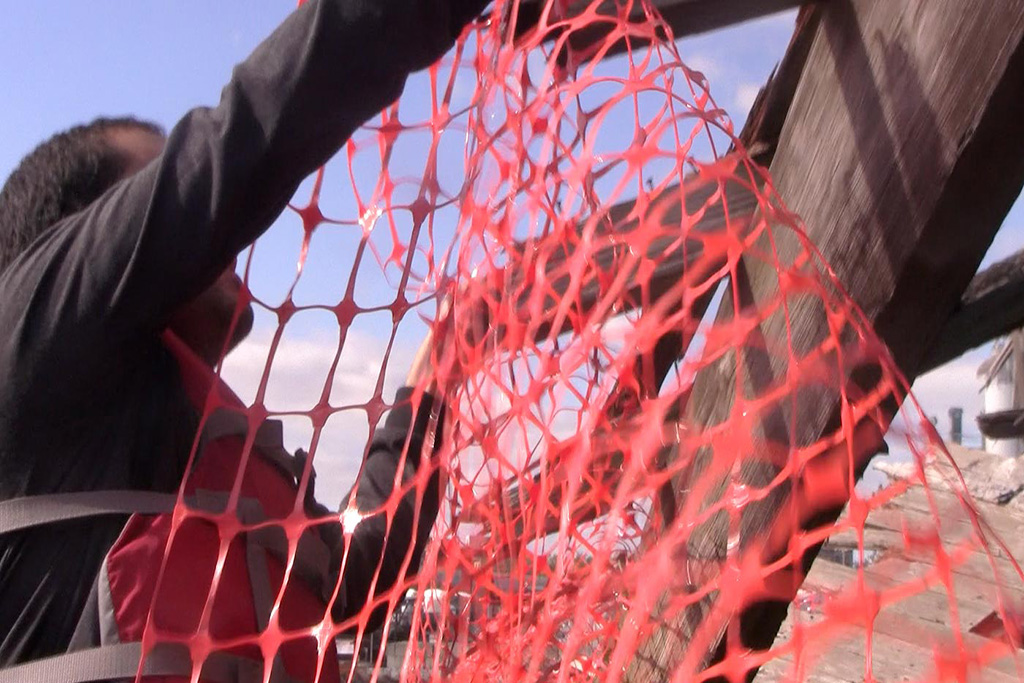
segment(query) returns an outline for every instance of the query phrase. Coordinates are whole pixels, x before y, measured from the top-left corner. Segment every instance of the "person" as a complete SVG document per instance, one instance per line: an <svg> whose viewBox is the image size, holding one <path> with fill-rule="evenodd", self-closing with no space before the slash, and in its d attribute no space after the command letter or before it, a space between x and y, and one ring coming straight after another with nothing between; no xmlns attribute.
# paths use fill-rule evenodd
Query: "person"
<svg viewBox="0 0 1024 683"><path fill-rule="evenodd" d="M291 14L234 72L216 107L192 109L166 136L157 126L129 118L101 119L57 135L26 157L0 190L0 501L12 503L49 495L105 491L177 492L185 474L200 417L182 378L181 354L192 355L208 368L246 336L253 321L233 268L236 255L269 227L305 177L331 158L357 127L399 96L408 75L433 63L451 47L463 28L483 11L487 0L310 0ZM126 511L59 520L0 535L0 668L65 652L78 631L105 558L126 527ZM391 492L397 468L410 465L401 454L417 452L426 432L404 392L384 428L377 432L360 476L360 509L371 509ZM408 545L433 523L427 505L415 530L410 514L388 530L383 520L362 525L365 562L385 545ZM357 600L367 600L373 571L349 557L341 582ZM408 381L418 383L425 371L422 356ZM170 349L168 338L180 341L184 351ZM361 607L350 602L343 607L347 615Z"/></svg>

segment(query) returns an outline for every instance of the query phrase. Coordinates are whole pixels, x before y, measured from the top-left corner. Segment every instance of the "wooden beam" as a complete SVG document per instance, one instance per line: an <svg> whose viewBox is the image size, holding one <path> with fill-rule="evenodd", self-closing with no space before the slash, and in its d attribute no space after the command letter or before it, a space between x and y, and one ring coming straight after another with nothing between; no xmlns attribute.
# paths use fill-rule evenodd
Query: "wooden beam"
<svg viewBox="0 0 1024 683"><path fill-rule="evenodd" d="M676 38L704 33L781 12L806 4L807 0L655 0L654 4L671 27Z"/></svg>
<svg viewBox="0 0 1024 683"><path fill-rule="evenodd" d="M974 277L964 294L958 307L940 331L936 344L930 349L921 366L921 373L934 369L958 357L964 353L984 343L1008 334L1024 325L1024 249L988 268Z"/></svg>
<svg viewBox="0 0 1024 683"><path fill-rule="evenodd" d="M793 34L782 59L756 97L740 136L740 142L753 159L764 166L770 166L806 64L819 25L821 13L819 2L802 5L797 17Z"/></svg>
<svg viewBox="0 0 1024 683"><path fill-rule="evenodd" d="M666 227L663 235L647 242L645 256L657 262L653 270L642 284L634 283L616 297L615 315L650 304L676 285L695 263L700 265L702 273L691 276L702 278L721 267L724 261L704 252L701 236L723 231L728 220L734 227L739 221L749 221L757 209L758 198L751 188L737 182L721 183L695 182L681 193L677 186L665 191L641 213L632 201L612 206L605 215L597 217L591 241L604 245L591 253L586 279L571 300L570 312L554 335L562 334L572 329L572 321L589 315L596 304L603 300L610 280L621 279L623 269L634 272L641 267L635 248L644 241L631 240L630 235L653 220ZM565 257L575 252L575 244L545 254L542 277L535 280L544 283L544 300L539 312L530 302L537 296L534 278L530 277L536 265L529 260L530 244L522 244L525 255L508 274L503 290L517 301L515 315L534 338L541 339L551 334L551 324L555 309L565 303L570 283L573 263ZM687 230L688 240L678 239L680 226L686 223L682 212L685 207L687 217L700 215Z"/></svg>
<svg viewBox="0 0 1024 683"><path fill-rule="evenodd" d="M703 268L719 268L719 262L709 262L701 250L700 236L723 230L726 226L725 206L729 207L729 220L748 221L757 209L758 199L752 188L738 183L728 183L721 187L714 183L699 184L695 177L683 193L677 184L664 190L650 200L650 207L642 214L637 212L635 200L622 202L610 208L597 225L595 236L615 235L615 241L594 254L593 262L599 271L609 272L620 266L624 254L630 251L628 236L640 223L650 221L654 214L669 234L683 224L680 200L688 216L702 212L699 220L688 229L693 238L680 246L672 236L652 241L647 250L649 256L658 260L658 265L647 281L648 289L642 294L636 285L622 299L619 313L641 306L644 298L652 302L683 277L688 266L703 258ZM820 15L816 2L803 6L798 16L793 37L784 57L756 98L746 123L739 137L743 147L759 164L770 165L815 35ZM543 281L553 288L544 308L556 306L565 294L567 282L566 249L547 255ZM520 318L525 321L534 316L525 305L529 288L523 286L522 268L517 268L505 289L518 293ZM580 293L574 310L578 315L589 311L600 296L597 281L588 284ZM655 374L664 377L668 365L661 361ZM548 334L549 328L543 326L535 331L538 337ZM667 357L663 360L671 363L676 359ZM721 198L712 198L720 190Z"/></svg>
<svg viewBox="0 0 1024 683"><path fill-rule="evenodd" d="M789 208L802 216L811 238L892 352L895 361L911 379L919 372L928 349L951 314L1024 182L1024 0L976 0L970 3L928 0L837 0L823 5L821 22L771 168L775 186ZM725 623L707 621L715 602L714 595L671 617L642 647L626 673L629 681L663 681L678 673L684 681L696 672L675 672L684 654L696 654L698 667L723 653ZM695 426L720 424L731 415L738 362L743 362L744 391L751 395L783 376L785 360L750 348L739 360L733 355L698 375L687 409L686 421ZM788 601L753 604L739 616L739 635L744 648L769 648L787 611ZM811 305L794 305L788 320L770 320L762 326L765 338L782 339L787 321L794 348L811 348L827 333L822 311ZM798 401L791 414L783 415L802 442L812 441L836 422L836 404L818 398ZM716 518L692 532L683 555L706 560L726 556L729 526ZM786 501L785 491L745 508L740 543L766 535ZM778 277L773 266L746 261L736 287L747 306L777 289ZM766 463L748 462L739 477L756 487L774 474ZM682 497L714 453L702 453L687 475L675 481L677 496ZM692 638L700 630L718 633L705 641L715 645L690 652ZM793 253L796 246L777 233L780 253ZM733 303L728 297L721 316L728 319ZM828 510L822 517L834 517L840 510ZM800 563L813 561L813 550ZM772 438L790 436L785 429Z"/></svg>
<svg viewBox="0 0 1024 683"><path fill-rule="evenodd" d="M671 28L675 39L709 32L791 9L806 4L807 0L654 0L654 4ZM632 17L641 22L644 18L642 3L635 2ZM625 51L626 45L624 41L620 41L610 50L609 55L619 54ZM574 47L582 47L590 35L587 31L580 31L579 45L574 42ZM610 2L605 5L610 15L615 15L615 2ZM585 7L589 4L589 0L582 0L579 4ZM638 40L636 44L643 44L643 40ZM599 38L601 34L593 34Z"/></svg>
<svg viewBox="0 0 1024 683"><path fill-rule="evenodd" d="M676 39L712 31L777 13L820 0L653 0L653 4L669 25ZM603 25L593 23L572 32L570 42L575 50L585 51L600 45L610 29L612 20L618 15L617 2L608 1L598 9L599 14L609 17L610 21ZM521 0L516 32L521 35L529 27L535 26L544 3L540 0ZM593 0L573 0L568 7L570 16L588 9ZM646 21L642 4L634 1L630 18L638 23ZM626 41L620 41L608 50L607 56L620 54L626 50ZM648 43L651 37L638 36L633 37L634 47Z"/></svg>

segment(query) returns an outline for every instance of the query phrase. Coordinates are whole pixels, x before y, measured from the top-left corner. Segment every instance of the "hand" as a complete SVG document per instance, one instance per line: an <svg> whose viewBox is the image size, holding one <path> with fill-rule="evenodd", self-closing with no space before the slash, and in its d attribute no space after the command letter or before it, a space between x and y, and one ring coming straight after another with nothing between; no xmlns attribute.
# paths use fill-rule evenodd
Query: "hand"
<svg viewBox="0 0 1024 683"><path fill-rule="evenodd" d="M366 0L375 3L380 3L391 16L385 23L394 22L393 26L400 27L397 35L405 35L414 40L422 40L422 48L411 54L411 62L408 66L410 71L417 71L431 66L450 50L467 25L479 16L485 7L489 4L489 0Z"/></svg>
<svg viewBox="0 0 1024 683"><path fill-rule="evenodd" d="M486 6L490 4L490 0L447 0L450 4L450 28L453 40L457 39L461 34L466 25L467 25L481 14Z"/></svg>
<svg viewBox="0 0 1024 683"><path fill-rule="evenodd" d="M437 372L433 370L435 362L444 350L451 313L451 300L450 295L446 295L441 299L435 321L431 325L415 356L405 381L406 386L415 387L425 383L424 390L430 393L435 392L437 385Z"/></svg>
<svg viewBox="0 0 1024 683"><path fill-rule="evenodd" d="M527 49L536 45L538 41L542 43L552 43L559 39L565 31L564 26L557 26L553 28L549 24L542 28L536 36L533 29L537 29L547 4L548 0L520 0L518 11L515 17L512 16L513 2L509 2L504 6L502 20L502 39L507 36L506 27L514 22L514 31L511 37L513 44L519 46L528 45ZM565 69L568 63L568 56L567 49L564 45L555 56L555 60L560 68ZM562 16L557 2L548 18L548 22L554 23Z"/></svg>
<svg viewBox="0 0 1024 683"><path fill-rule="evenodd" d="M406 386L416 386L424 381L429 381L428 392L436 389L438 376L442 377L446 382L459 379L464 371L472 372L472 366L485 354L485 346L491 347L501 342L503 325L493 329L490 311L501 299L501 289L497 283L503 274L498 270L493 281L480 279L466 281L457 286L457 291L444 294L440 299L437 314L415 356L406 379ZM454 299L457 295L460 304L455 308Z"/></svg>

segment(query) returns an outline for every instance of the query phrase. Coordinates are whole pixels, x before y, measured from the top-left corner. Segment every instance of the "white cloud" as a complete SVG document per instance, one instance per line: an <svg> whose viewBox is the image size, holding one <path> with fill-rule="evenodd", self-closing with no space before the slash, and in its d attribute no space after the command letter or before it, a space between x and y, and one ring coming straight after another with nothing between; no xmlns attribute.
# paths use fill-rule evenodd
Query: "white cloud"
<svg viewBox="0 0 1024 683"><path fill-rule="evenodd" d="M1019 251L1024 243L1024 201L1019 197L994 239L988 251L982 264L982 269Z"/></svg>
<svg viewBox="0 0 1024 683"><path fill-rule="evenodd" d="M274 356L265 394L265 406L272 412L303 412L311 410L318 402L338 350L338 334L325 331L292 339L286 334ZM358 407L333 414L324 426L314 457L317 474L317 498L335 510L356 476L370 433L366 412ZM389 339L351 328L346 340L331 384L330 405L336 407L364 404L372 398L382 368L383 354ZM246 404L253 404L268 361L274 329L258 330L225 360L222 376ZM396 343L388 361L383 391L384 401L391 401L407 370L415 349ZM283 416L286 447L293 451L299 448L310 450L313 429L311 421L305 415Z"/></svg>
<svg viewBox="0 0 1024 683"><path fill-rule="evenodd" d="M948 408L959 407L964 408L964 429L967 445L977 445L978 433L976 417L982 411L983 401L980 392L981 384L976 375L977 368L988 354L987 347L967 354L918 378L913 385L912 391L927 418L937 418L939 431L943 437L948 437L949 425Z"/></svg>
<svg viewBox="0 0 1024 683"><path fill-rule="evenodd" d="M337 337L325 331L319 335L283 340L274 358L266 392L266 406L273 411L308 411L318 402L337 350ZM354 480L370 434L366 413L359 408L334 413L324 428L315 456L318 498L330 507L336 508ZM925 415L938 418L939 432L945 437L949 431L948 408L956 406L964 408L964 426L968 445L975 445L977 438L976 416L982 409L980 384L975 375L977 367L987 354L985 349L968 354L919 378L912 389ZM331 388L331 406L362 405L372 397L380 372L387 339L357 330L350 330ZM231 387L249 404L254 400L269 354L272 330L261 330L226 359L223 375ZM384 400L392 400L416 349L406 345L396 345L388 364L384 388ZM313 431L309 419L302 416L285 416L285 445L291 449L309 449ZM575 432L577 410L562 410L557 413L551 429L554 438L564 438ZM610 340L617 341L631 330L631 324L624 318L604 331ZM534 428L528 430L530 443L536 443L541 433ZM903 425L897 425L894 435L908 428ZM462 464L472 467L472 457ZM899 438L889 439L897 447ZM513 439L521 445L521 435Z"/></svg>
<svg viewBox="0 0 1024 683"><path fill-rule="evenodd" d="M949 438L950 428L949 408L960 407L964 409L963 422L964 445L975 448L981 447L981 439L976 420L983 407L983 400L980 392L981 384L976 375L977 368L987 356L989 345L970 352L918 378L912 386L912 394L920 407L920 414L909 399L904 404L903 409L894 421L886 438L891 455L875 462L891 467L910 460L912 456L908 440L921 445L928 436L918 425L921 419L935 420L938 433L943 439ZM890 478L871 467L867 472L859 487L862 493L867 493L886 483Z"/></svg>
<svg viewBox="0 0 1024 683"><path fill-rule="evenodd" d="M738 112L742 112L744 116L750 111L760 91L762 85L758 83L746 82L739 84L736 89L734 100Z"/></svg>
<svg viewBox="0 0 1024 683"><path fill-rule="evenodd" d="M695 54L683 57L683 63L691 69L700 72L710 81L714 81L721 73L721 68L717 61L709 56L701 54Z"/></svg>

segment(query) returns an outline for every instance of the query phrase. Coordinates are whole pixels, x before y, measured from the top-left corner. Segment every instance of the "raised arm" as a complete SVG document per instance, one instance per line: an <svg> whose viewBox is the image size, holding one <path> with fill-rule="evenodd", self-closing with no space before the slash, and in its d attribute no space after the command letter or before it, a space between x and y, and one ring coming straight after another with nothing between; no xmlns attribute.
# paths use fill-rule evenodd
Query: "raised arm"
<svg viewBox="0 0 1024 683"><path fill-rule="evenodd" d="M444 430L445 411L438 385L438 374L451 383L457 373L450 351L449 301L446 297L442 302L439 316L444 322L434 324L421 344L405 380L406 386L398 390L393 407L383 426L374 433L358 481L343 504L343 509L353 505L364 516L351 532L339 598L334 606L333 617L338 622L346 621L364 610L371 595L385 597L401 577L404 565L407 579L418 573L429 534L438 516L443 478L436 456ZM387 615L387 605L383 601L372 610L367 622L367 630L372 631L379 627ZM400 497L395 493L396 481L407 490ZM340 538L336 547L339 555L345 552L345 544ZM425 488L416 484L418 475L426 480ZM422 389L418 401L416 388Z"/></svg>
<svg viewBox="0 0 1024 683"><path fill-rule="evenodd" d="M373 581L376 596L386 595L399 579L403 565L408 557L406 577L411 578L418 573L428 537L439 510L441 479L440 469L429 453L422 453L427 438L434 399L425 393L414 414L411 388L405 387L398 392L394 406L385 423L374 435L355 492L356 509L367 514L356 526L351 534L339 598L334 607L333 617L339 623L359 614L366 606ZM368 621L367 630L373 631L382 624L387 612L386 603L374 609ZM414 481L421 467L429 473L429 480L422 492L417 491ZM394 495L396 475L398 480L410 490L400 497Z"/></svg>
<svg viewBox="0 0 1024 683"><path fill-rule="evenodd" d="M140 337L160 331L173 310L207 288L239 252L271 225L304 177L334 154L359 125L399 96L407 75L434 62L451 46L457 34L485 3L481 0L312 0L296 11L236 69L217 107L191 110L170 132L164 151L152 164L117 185L83 211L59 222L0 274L0 325L13 333L0 342L0 375L7 381L39 382L39 373L59 378L70 392L94 385Z"/></svg>

